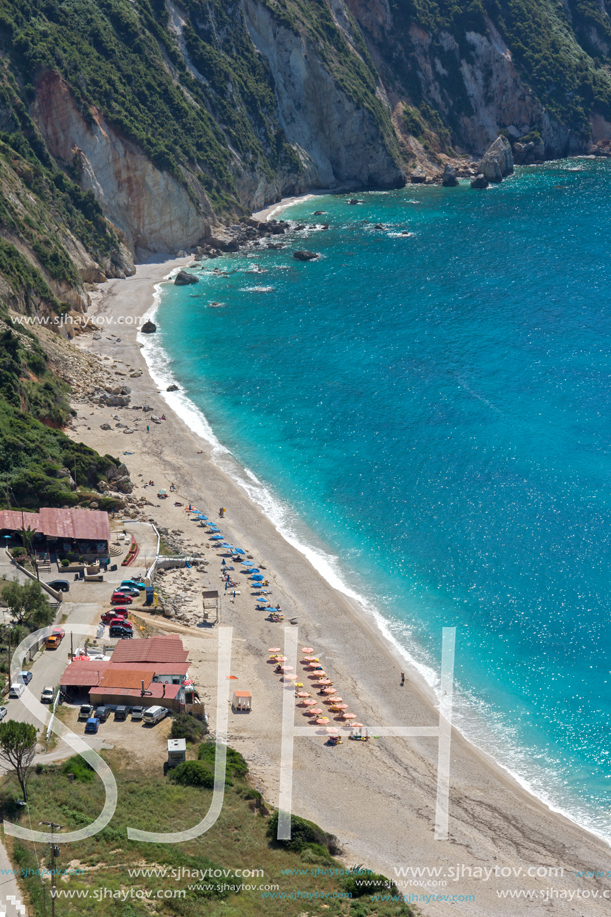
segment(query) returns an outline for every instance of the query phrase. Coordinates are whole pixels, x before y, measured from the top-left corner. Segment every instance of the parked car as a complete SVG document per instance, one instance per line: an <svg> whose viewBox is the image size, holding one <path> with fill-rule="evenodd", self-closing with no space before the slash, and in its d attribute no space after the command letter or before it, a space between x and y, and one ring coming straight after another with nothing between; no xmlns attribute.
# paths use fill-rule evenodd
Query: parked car
<svg viewBox="0 0 611 917"><path fill-rule="evenodd" d="M112 626L109 630L109 634L111 638L126 638L128 639L133 637L133 631L125 627L121 626Z"/></svg>
<svg viewBox="0 0 611 917"><path fill-rule="evenodd" d="M55 696L55 689L52 687L45 687L41 694L41 703L47 703L52 704Z"/></svg>
<svg viewBox="0 0 611 917"><path fill-rule="evenodd" d="M45 645L46 649L57 649L59 646L65 635L65 632L63 628L59 627L54 629L51 634L47 639Z"/></svg>
<svg viewBox="0 0 611 917"><path fill-rule="evenodd" d="M120 605L124 604L127 605L132 604L133 600L130 596L125 593L118 591L112 594L111 600L111 604L116 604Z"/></svg>
<svg viewBox="0 0 611 917"><path fill-rule="evenodd" d="M26 685L32 680L32 673L28 671L21 671L18 676L18 680L21 684Z"/></svg>
<svg viewBox="0 0 611 917"><path fill-rule="evenodd" d="M99 728L99 719L96 717L90 717L87 721L85 728L85 733L97 733Z"/></svg>
<svg viewBox="0 0 611 917"><path fill-rule="evenodd" d="M168 713L167 708L160 706L152 706L145 709L143 715L143 720L146 725L154 725L165 718Z"/></svg>
<svg viewBox="0 0 611 917"><path fill-rule="evenodd" d="M8 712L6 707L4 706L0 706L0 721L2 721Z"/></svg>
<svg viewBox="0 0 611 917"><path fill-rule="evenodd" d="M110 711L106 706L98 706L95 712L95 717L102 723L106 722Z"/></svg>
<svg viewBox="0 0 611 917"><path fill-rule="evenodd" d="M144 582L132 580L125 580L121 582L121 587L126 586L137 589L137 590L141 591L145 590L146 586Z"/></svg>
<svg viewBox="0 0 611 917"><path fill-rule="evenodd" d="M126 586L122 585L123 586L118 587L116 591L120 593L134 597L138 597L140 593L138 589L130 586Z"/></svg>
<svg viewBox="0 0 611 917"><path fill-rule="evenodd" d="M115 721L120 720L126 720L127 716L127 706L117 706L115 709L115 715L114 717Z"/></svg>
<svg viewBox="0 0 611 917"><path fill-rule="evenodd" d="M144 708L140 706L133 706L131 709L131 715L132 721L139 721L143 719L143 712Z"/></svg>
<svg viewBox="0 0 611 917"><path fill-rule="evenodd" d="M109 627L123 627L129 630L133 631L133 626L132 622L131 622L126 619L122 618L114 618L110 623Z"/></svg>
<svg viewBox="0 0 611 917"><path fill-rule="evenodd" d="M20 698L23 693L25 689L25 685L22 683L18 683L10 685L9 695L9 699L16 699Z"/></svg>
<svg viewBox="0 0 611 917"><path fill-rule="evenodd" d="M93 712L93 706L87 704L81 706L80 709L78 718L79 720L88 719L92 716Z"/></svg>
<svg viewBox="0 0 611 917"><path fill-rule="evenodd" d="M56 591L68 592L70 588L70 584L68 580L60 579L56 579L45 584Z"/></svg>
<svg viewBox="0 0 611 917"><path fill-rule="evenodd" d="M103 614L101 618L102 623L106 624L110 624L114 620L118 618L122 620L126 620L128 615L128 610L125 608L119 608L121 607L111 609Z"/></svg>

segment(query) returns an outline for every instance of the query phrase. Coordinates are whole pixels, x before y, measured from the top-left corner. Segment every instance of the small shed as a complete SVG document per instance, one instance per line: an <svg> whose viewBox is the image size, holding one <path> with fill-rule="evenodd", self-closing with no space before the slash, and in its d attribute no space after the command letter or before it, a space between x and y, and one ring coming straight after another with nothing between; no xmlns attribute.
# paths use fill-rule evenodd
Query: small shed
<svg viewBox="0 0 611 917"><path fill-rule="evenodd" d="M232 703L232 707L233 711L244 712L250 712L252 708L252 696L250 692L246 691L234 691Z"/></svg>
<svg viewBox="0 0 611 917"><path fill-rule="evenodd" d="M179 739L168 739L168 750L167 765L169 768L174 767L186 761L186 739L183 738Z"/></svg>

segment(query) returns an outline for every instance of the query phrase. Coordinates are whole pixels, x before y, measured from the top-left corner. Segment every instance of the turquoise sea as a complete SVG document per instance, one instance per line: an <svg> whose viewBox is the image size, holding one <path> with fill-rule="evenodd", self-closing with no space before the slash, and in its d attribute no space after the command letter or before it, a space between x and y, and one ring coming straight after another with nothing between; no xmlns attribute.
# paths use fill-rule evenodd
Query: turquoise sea
<svg viewBox="0 0 611 917"><path fill-rule="evenodd" d="M522 170L489 191L410 187L400 191L360 194L356 207L339 195L303 201L283 212L283 218L305 223L282 250L238 254L202 264L197 287L164 287L156 319L160 330L150 352L158 378L180 382L183 392L170 403L194 418L188 399L201 413L198 427L217 443L217 461L228 464L231 454L247 472L231 466L288 537L300 543L327 576L358 594L434 685L439 669L442 626L457 626L457 725L545 800L611 841L611 162L568 160ZM301 264L291 257L298 247L320 252L320 260Z"/></svg>

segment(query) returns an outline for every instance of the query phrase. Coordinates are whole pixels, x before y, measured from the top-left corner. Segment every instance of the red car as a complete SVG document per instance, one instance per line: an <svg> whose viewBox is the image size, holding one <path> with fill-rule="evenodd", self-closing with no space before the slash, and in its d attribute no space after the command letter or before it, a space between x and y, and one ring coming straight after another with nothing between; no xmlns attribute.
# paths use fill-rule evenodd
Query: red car
<svg viewBox="0 0 611 917"><path fill-rule="evenodd" d="M111 598L111 604L122 605L127 605L132 604L133 601L131 597L119 592L114 592Z"/></svg>
<svg viewBox="0 0 611 917"><path fill-rule="evenodd" d="M122 620L127 618L128 614L128 610L125 608L116 608L108 611L101 615L101 619L102 623L106 624L110 624L114 620L118 618Z"/></svg>
<svg viewBox="0 0 611 917"><path fill-rule="evenodd" d="M111 628L116 626L125 628L133 631L133 624L125 618L114 618L108 623Z"/></svg>

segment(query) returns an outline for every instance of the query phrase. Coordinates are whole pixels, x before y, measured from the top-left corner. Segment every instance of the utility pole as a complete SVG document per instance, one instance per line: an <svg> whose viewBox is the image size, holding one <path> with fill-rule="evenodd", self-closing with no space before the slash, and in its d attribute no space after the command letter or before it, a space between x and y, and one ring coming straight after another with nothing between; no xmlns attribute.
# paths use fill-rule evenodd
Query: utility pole
<svg viewBox="0 0 611 917"><path fill-rule="evenodd" d="M51 879L52 883L51 892L51 913L52 917L55 917L56 880L55 879L56 872L55 867L55 861L56 857L59 857L59 847L53 843L53 833L55 829L60 829L64 826L54 823L40 822L39 824L49 827L51 830L51 851L52 861Z"/></svg>

